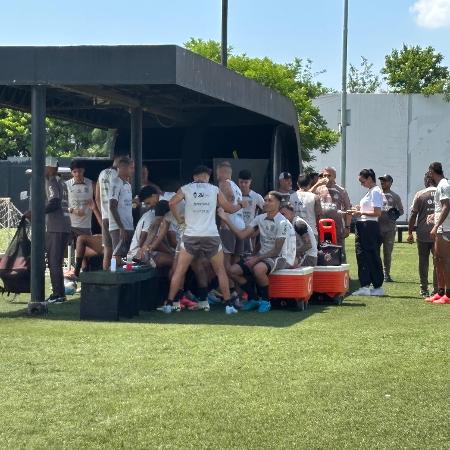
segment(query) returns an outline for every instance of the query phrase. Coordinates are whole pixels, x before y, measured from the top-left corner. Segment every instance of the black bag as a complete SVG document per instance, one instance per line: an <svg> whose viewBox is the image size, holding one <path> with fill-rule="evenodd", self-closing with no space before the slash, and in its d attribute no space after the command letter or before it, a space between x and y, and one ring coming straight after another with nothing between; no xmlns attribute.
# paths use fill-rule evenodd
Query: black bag
<svg viewBox="0 0 450 450"><path fill-rule="evenodd" d="M388 217L393 221L396 221L400 216L400 211L396 208L392 207L394 208L390 208L387 212Z"/></svg>
<svg viewBox="0 0 450 450"><path fill-rule="evenodd" d="M340 266L343 262L342 250L342 246L336 245L326 242L319 244L318 258L317 263L318 266Z"/></svg>
<svg viewBox="0 0 450 450"><path fill-rule="evenodd" d="M26 218L22 217L15 234L0 262L0 278L2 279L4 286L0 288L0 292L4 292L17 294L22 293L30 293L31 265L31 242L29 238L29 226Z"/></svg>

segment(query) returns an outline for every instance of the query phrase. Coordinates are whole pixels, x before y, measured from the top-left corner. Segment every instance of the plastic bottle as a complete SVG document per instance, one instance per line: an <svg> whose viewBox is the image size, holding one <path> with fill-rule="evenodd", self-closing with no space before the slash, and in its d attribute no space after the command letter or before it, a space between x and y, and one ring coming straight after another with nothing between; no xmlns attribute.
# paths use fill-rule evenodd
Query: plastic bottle
<svg viewBox="0 0 450 450"><path fill-rule="evenodd" d="M116 258L113 257L111 260L110 267L110 271L112 272L116 272L116 266L117 268L116 263L117 263Z"/></svg>

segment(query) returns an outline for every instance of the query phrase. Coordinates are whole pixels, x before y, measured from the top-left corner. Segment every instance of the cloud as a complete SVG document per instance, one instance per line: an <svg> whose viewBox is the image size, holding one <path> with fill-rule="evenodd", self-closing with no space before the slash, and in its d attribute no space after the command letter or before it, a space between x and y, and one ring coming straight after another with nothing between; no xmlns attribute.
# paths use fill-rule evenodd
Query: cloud
<svg viewBox="0 0 450 450"><path fill-rule="evenodd" d="M417 0L410 9L410 12L415 15L417 24L422 27L433 29L444 27L450 27L450 0Z"/></svg>

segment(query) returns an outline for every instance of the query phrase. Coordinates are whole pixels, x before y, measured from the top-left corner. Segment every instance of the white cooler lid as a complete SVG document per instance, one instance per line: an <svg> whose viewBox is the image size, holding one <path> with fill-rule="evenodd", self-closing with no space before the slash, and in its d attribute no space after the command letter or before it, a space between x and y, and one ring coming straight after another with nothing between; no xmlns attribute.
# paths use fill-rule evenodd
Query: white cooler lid
<svg viewBox="0 0 450 450"><path fill-rule="evenodd" d="M351 265L347 264L343 264L339 266L315 266L314 268L314 272L340 272L349 271Z"/></svg>
<svg viewBox="0 0 450 450"><path fill-rule="evenodd" d="M302 267L294 269L286 269L278 270L272 273L271 275L293 276L298 276L307 275L313 273L314 269L313 267Z"/></svg>

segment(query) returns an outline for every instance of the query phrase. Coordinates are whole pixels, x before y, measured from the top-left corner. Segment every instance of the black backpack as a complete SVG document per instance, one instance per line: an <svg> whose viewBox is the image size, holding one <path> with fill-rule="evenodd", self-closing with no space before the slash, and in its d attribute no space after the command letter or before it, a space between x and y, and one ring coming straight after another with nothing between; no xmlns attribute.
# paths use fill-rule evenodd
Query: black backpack
<svg viewBox="0 0 450 450"><path fill-rule="evenodd" d="M14 236L0 262L0 278L2 279L4 286L0 288L0 293L12 293L16 294L25 293L30 293L31 265L31 242L29 238L29 223L24 216L20 221Z"/></svg>
<svg viewBox="0 0 450 450"><path fill-rule="evenodd" d="M320 266L339 266L343 263L342 246L332 244L328 242L324 242L319 244L318 258L317 265Z"/></svg>

